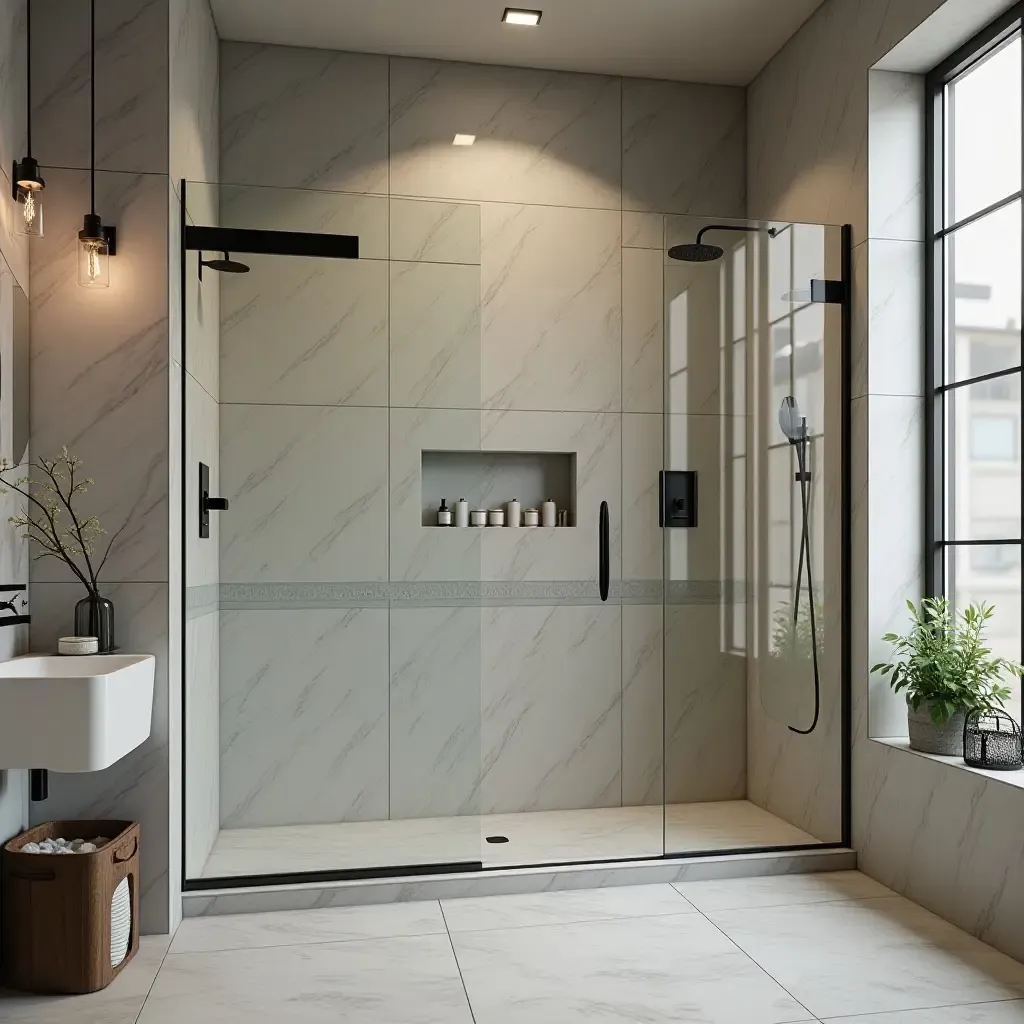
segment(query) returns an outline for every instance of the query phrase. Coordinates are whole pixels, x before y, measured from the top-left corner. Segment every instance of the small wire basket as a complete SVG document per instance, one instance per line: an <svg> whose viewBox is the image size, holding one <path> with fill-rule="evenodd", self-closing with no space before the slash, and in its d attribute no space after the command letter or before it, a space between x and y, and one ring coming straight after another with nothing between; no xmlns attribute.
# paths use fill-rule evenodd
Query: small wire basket
<svg viewBox="0 0 1024 1024"><path fill-rule="evenodd" d="M972 711L966 717L964 729L964 761L968 766L981 769L1010 771L1024 769L1024 753L1021 730L1016 721L1003 710Z"/></svg>

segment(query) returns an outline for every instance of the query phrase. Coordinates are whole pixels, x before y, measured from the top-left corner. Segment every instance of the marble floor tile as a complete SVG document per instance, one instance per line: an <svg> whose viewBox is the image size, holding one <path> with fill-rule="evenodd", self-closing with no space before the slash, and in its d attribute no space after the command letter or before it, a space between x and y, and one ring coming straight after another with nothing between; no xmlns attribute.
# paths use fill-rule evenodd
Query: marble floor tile
<svg viewBox="0 0 1024 1024"><path fill-rule="evenodd" d="M862 873L855 871L845 871L769 877L758 877L674 883L675 888L689 900L700 912L835 902L850 900L894 896L893 892Z"/></svg>
<svg viewBox="0 0 1024 1024"><path fill-rule="evenodd" d="M922 1008L1016 998L1024 995L1024 966L900 896L812 905L707 912L708 918L819 1018Z"/></svg>
<svg viewBox="0 0 1024 1024"><path fill-rule="evenodd" d="M443 934L349 942L169 955L139 1018L139 1024L179 1024L184 1021L248 1024L265 1021L311 1024L344 1020L348 1024L380 1024L385 1021L406 1024L472 1024L472 1018L448 937Z"/></svg>
<svg viewBox="0 0 1024 1024"><path fill-rule="evenodd" d="M183 920L174 937L170 950L171 954L323 943L445 933L445 925L437 901L394 903L370 907L350 907L305 911L290 911L190 918Z"/></svg>
<svg viewBox="0 0 1024 1024"><path fill-rule="evenodd" d="M826 1019L825 1024L912 1024L1020 1024L1024 1019L1024 1001L1018 1000L1003 1001L903 1011L868 1015Z"/></svg>
<svg viewBox="0 0 1024 1024"><path fill-rule="evenodd" d="M457 932L451 937L477 1024L572 1024L577 1021L590 1021L656 1024L697 1020L706 1024L762 1024L812 1020L812 1015L700 914L684 915L473 932Z"/></svg>
<svg viewBox="0 0 1024 1024"><path fill-rule="evenodd" d="M135 1023L167 952L169 936L142 936L138 953L108 989L86 995L57 997L34 995L0 989L0 1020L8 1024L59 1024L71 1020L81 1024L131 1024Z"/></svg>
<svg viewBox="0 0 1024 1024"><path fill-rule="evenodd" d="M665 837L666 853L676 853L757 847L816 845L819 840L748 801L742 800L667 805L665 816Z"/></svg>
<svg viewBox="0 0 1024 1024"><path fill-rule="evenodd" d="M504 896L444 900L441 904L446 925L451 933L575 923L626 918L649 917L694 913L694 908L669 884L655 884L613 888L572 890Z"/></svg>

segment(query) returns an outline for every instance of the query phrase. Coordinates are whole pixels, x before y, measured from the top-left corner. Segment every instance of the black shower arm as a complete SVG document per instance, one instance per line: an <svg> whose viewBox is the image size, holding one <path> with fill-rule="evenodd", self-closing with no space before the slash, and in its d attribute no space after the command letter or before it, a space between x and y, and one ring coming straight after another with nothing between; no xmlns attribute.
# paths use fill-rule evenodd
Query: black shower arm
<svg viewBox="0 0 1024 1024"><path fill-rule="evenodd" d="M715 230L745 232L757 233L763 231L773 238L779 233L779 229L775 228L765 228L750 226L715 224L711 224L703 227L698 233L696 239L696 244L701 244L702 236L708 231Z"/></svg>

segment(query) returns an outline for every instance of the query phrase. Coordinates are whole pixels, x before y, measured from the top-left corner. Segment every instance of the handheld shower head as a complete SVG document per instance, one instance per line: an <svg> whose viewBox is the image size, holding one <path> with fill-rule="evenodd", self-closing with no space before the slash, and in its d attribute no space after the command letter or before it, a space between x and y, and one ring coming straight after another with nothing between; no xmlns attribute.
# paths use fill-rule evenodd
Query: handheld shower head
<svg viewBox="0 0 1024 1024"><path fill-rule="evenodd" d="M779 229L739 225L710 224L705 226L698 232L695 243L677 245L670 248L667 253L671 259L687 262L699 263L712 262L721 258L724 254L724 247L702 242L703 235L710 230L749 232L757 232L764 231L771 237L775 237Z"/></svg>
<svg viewBox="0 0 1024 1024"><path fill-rule="evenodd" d="M791 444L799 444L807 439L807 427L806 422L794 397L788 396L783 399L778 416L780 428Z"/></svg>

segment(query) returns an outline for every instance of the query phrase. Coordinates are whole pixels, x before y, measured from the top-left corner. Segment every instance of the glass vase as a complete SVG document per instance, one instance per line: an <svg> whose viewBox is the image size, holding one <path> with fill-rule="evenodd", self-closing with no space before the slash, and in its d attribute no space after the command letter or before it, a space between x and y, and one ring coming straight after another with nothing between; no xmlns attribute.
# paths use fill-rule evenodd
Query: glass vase
<svg viewBox="0 0 1024 1024"><path fill-rule="evenodd" d="M114 608L111 601L95 593L90 593L76 604L74 617L75 635L81 637L96 637L98 641L98 653L109 653L115 649L114 628Z"/></svg>

